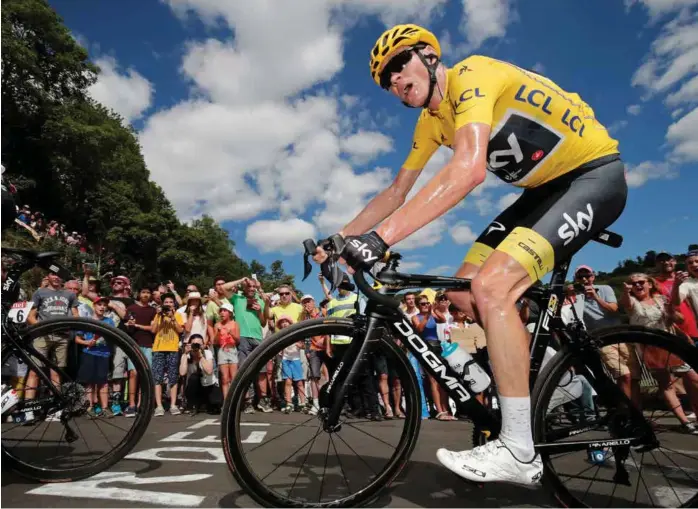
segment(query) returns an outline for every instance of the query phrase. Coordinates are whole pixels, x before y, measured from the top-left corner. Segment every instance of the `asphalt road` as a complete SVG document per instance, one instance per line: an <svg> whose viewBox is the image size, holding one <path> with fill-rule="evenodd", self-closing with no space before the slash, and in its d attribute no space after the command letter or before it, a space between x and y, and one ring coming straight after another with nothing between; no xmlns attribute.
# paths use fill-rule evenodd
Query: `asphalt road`
<svg viewBox="0 0 698 509"><path fill-rule="evenodd" d="M80 482L42 485L30 483L11 473L2 472L2 506L7 507L132 507L153 506L182 507L248 507L256 505L236 484L224 460L219 434L219 418L200 414L194 417L186 415L153 418L145 436L132 453L109 471ZM317 434L317 422L302 414L283 415L276 413L245 416L243 431L247 458L257 473L274 486L287 486L297 481L297 490L321 489L323 494L344 489L348 483L354 488L389 456L387 452L398 441L402 422L364 423L358 421L347 429L342 441L330 441L325 434ZM381 507L548 507L557 505L543 489L491 484L480 487L467 483L446 470L436 461L435 452L438 447L461 449L470 448L471 424L464 422L423 421L418 444L405 471L374 505ZM679 442L672 444L694 468L687 466L680 455L673 455L674 471L666 471L670 467L646 468L644 477L647 490L671 506L668 489L682 497L682 490L698 489L698 437L678 436ZM587 475L599 479L612 476L615 470L611 461L601 469L592 466ZM326 481L321 484L317 477L319 472L325 472ZM279 464L290 455L292 459L279 469ZM585 467L577 462L575 473ZM615 503L623 507L633 501ZM637 472L629 468L631 478Z"/></svg>

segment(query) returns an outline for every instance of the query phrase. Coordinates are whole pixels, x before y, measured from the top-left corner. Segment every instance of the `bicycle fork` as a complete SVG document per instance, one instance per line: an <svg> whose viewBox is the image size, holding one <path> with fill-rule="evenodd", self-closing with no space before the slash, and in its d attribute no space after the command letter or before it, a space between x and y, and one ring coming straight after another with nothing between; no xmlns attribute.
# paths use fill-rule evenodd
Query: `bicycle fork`
<svg viewBox="0 0 698 509"><path fill-rule="evenodd" d="M324 418L324 431L329 432L335 432L341 429L340 417L344 406L345 399L350 388L354 384L370 354L374 351L379 337L376 333L379 319L375 317L368 317L365 327L365 333L361 334L363 337L354 336L348 348L327 385L325 395L326 401L321 403L321 407L326 408L326 414ZM366 321L364 317L358 316L354 319L360 322L357 331L364 331L362 322Z"/></svg>

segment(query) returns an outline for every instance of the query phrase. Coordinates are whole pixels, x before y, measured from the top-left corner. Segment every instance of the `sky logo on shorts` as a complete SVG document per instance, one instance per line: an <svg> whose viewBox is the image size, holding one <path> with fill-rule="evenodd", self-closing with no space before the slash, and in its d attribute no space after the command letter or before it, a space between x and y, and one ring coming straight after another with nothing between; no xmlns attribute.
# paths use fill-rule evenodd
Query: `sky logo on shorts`
<svg viewBox="0 0 698 509"><path fill-rule="evenodd" d="M564 240L565 240L564 245L568 245L573 240L578 237L581 231L588 231L591 229L593 221L593 210L591 204L587 203L586 207L587 213L580 211L577 212L576 222L567 212L563 213L563 219L567 222L558 229L558 236Z"/></svg>

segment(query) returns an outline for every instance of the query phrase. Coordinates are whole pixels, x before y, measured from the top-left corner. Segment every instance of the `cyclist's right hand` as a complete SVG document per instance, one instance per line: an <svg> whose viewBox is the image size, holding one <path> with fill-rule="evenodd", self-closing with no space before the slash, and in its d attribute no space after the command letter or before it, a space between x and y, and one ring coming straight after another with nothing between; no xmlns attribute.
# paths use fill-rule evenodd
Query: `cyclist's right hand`
<svg viewBox="0 0 698 509"><path fill-rule="evenodd" d="M328 256L329 256L325 250L322 246L318 244L315 252L313 255L313 259L316 263L320 264L325 262L328 258Z"/></svg>

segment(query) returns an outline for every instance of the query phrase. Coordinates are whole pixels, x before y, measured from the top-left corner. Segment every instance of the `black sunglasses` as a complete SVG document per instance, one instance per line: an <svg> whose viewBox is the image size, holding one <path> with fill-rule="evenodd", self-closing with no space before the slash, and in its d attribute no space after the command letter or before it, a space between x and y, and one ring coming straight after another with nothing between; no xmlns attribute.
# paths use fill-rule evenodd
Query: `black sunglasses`
<svg viewBox="0 0 698 509"><path fill-rule="evenodd" d="M394 55L386 65L380 75L380 84L383 89L388 90L391 88L391 82L392 74L401 72L410 61L412 59L413 53L412 48Z"/></svg>
<svg viewBox="0 0 698 509"><path fill-rule="evenodd" d="M282 296L287 296L292 294L289 292L280 292L279 295Z"/></svg>
<svg viewBox="0 0 698 509"><path fill-rule="evenodd" d="M643 286L649 281L645 280L639 280L637 281L632 281L630 284L633 286Z"/></svg>
<svg viewBox="0 0 698 509"><path fill-rule="evenodd" d="M587 272L588 273L585 273L581 272L577 274L577 278L580 279L584 278L588 278L592 277L592 274Z"/></svg>

